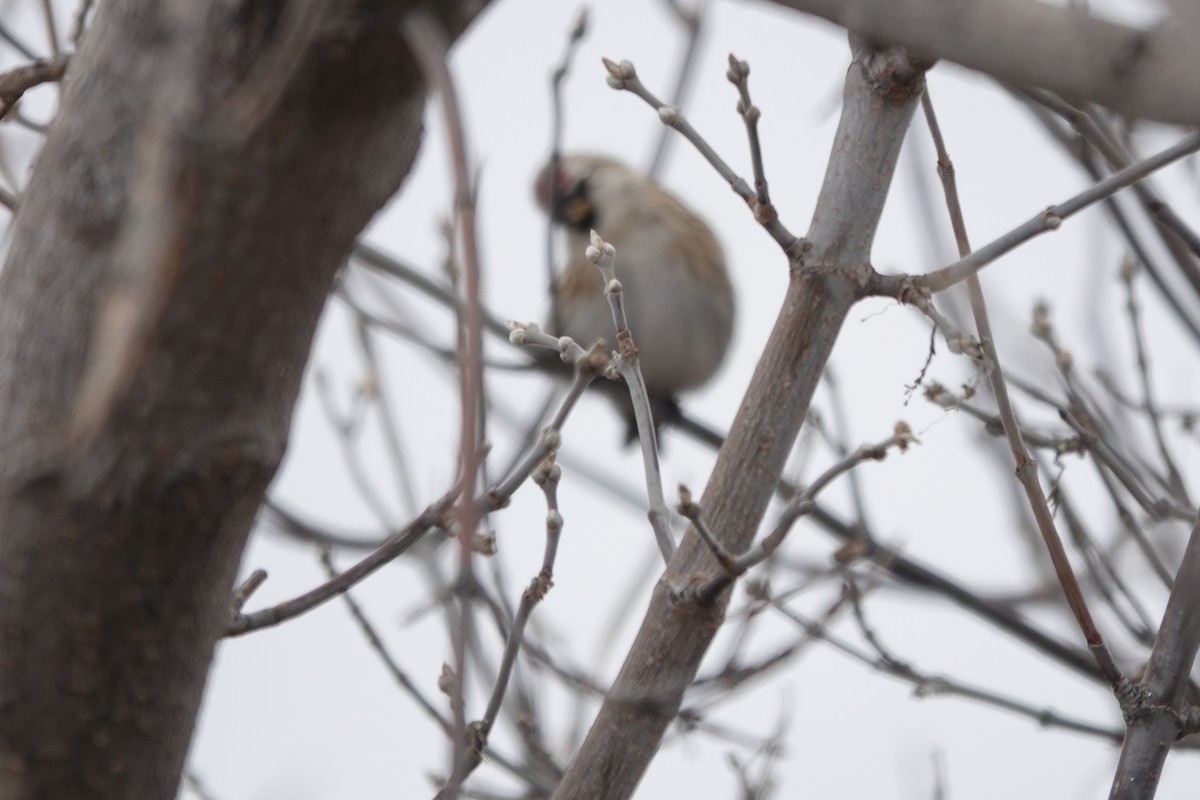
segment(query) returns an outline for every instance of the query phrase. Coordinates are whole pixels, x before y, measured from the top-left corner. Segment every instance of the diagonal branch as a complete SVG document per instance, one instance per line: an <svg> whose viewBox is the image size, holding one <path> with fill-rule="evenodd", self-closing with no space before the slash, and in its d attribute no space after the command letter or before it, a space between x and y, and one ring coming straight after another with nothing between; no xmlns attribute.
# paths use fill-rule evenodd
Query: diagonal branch
<svg viewBox="0 0 1200 800"><path fill-rule="evenodd" d="M745 550L764 515L844 319L868 280L870 249L902 141L923 85L923 69L898 52L878 53L856 41L854 60L846 77L845 105L807 243L789 242L790 281L781 312L752 379L702 499L705 517L726 538L722 543L731 553ZM700 536L689 530L654 593L642 626L621 670L590 731L553 797L575 800L628 799L652 759L722 621L728 592L715 605L686 600L688 586L721 573L721 568ZM610 82L622 88L633 72L610 62Z"/></svg>

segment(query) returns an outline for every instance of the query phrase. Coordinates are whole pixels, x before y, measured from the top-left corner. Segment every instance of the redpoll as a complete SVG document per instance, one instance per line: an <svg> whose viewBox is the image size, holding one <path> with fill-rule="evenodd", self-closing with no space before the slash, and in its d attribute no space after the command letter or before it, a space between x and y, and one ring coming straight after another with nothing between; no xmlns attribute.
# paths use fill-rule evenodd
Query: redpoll
<svg viewBox="0 0 1200 800"><path fill-rule="evenodd" d="M567 229L567 261L558 277L557 304L558 335L569 335L585 347L602 338L613 344L616 332L599 270L584 257L592 228L616 248L616 274L622 285L627 321L640 355L640 366L658 422L676 412L675 395L702 385L718 370L730 342L734 313L734 299L721 248L709 227L685 205L653 181L608 158L589 155L563 156L551 181L548 167L537 177L537 201L545 208L551 203L551 187L554 191L553 217Z"/></svg>

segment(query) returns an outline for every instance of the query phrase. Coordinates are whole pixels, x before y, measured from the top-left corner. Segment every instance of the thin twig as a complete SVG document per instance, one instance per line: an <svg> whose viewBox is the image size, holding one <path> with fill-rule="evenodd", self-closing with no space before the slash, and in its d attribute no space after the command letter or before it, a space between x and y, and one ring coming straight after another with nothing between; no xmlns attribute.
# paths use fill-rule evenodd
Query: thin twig
<svg viewBox="0 0 1200 800"><path fill-rule="evenodd" d="M449 39L430 8L417 6L405 16L401 26L408 46L416 58L427 80L439 93L445 122L454 178L454 209L461 243L463 300L459 308L459 373L461 405L461 432L458 453L459 468L464 484L464 498L473 498L481 464L479 459L484 433L483 413L486 407L482 355L481 262L476 227L475 199L472 184L472 171L468 160L465 127L456 86L448 64ZM454 628L453 647L456 667L450 695L454 712L455 731L451 770L464 759L468 747L463 684L471 622L469 587L474 585L472 540L480 518L474 502L461 502L458 507L459 556L457 586L463 590L457 624ZM447 798L455 800L458 787L452 770L451 782L447 787Z"/></svg>
<svg viewBox="0 0 1200 800"><path fill-rule="evenodd" d="M1076 508L1069 492L1059 485L1053 494L1067 531L1086 564L1091 580L1105 603L1134 639L1145 645L1152 644L1154 636L1152 625L1140 603L1127 586L1109 557L1097 545ZM1118 592L1124 599L1124 603L1119 601ZM1131 618L1130 612L1138 618Z"/></svg>
<svg viewBox="0 0 1200 800"><path fill-rule="evenodd" d="M684 108L695 69L695 63L699 52L707 9L707 0L696 0L695 6L685 6L681 0L664 0L674 17L686 30L686 38L683 53L678 63L675 87L671 94L672 100L671 105L680 108ZM666 156L674 138L664 128L657 139L654 153L645 172L648 177L655 179L659 177L666 162Z"/></svg>
<svg viewBox="0 0 1200 800"><path fill-rule="evenodd" d="M302 614L340 594L404 553L434 528L451 528L447 515L462 491L460 483L402 529L389 537L374 551L338 577L298 597L273 607L249 614L236 614L225 636L238 636L261 628L274 626ZM557 447L558 434L556 429L549 429L530 455L517 466L513 473L475 499L475 517L504 506L518 487L542 458ZM584 351L576 345L581 355L577 360L579 375L594 375L595 354ZM581 392L581 387L578 392L568 396L555 420L563 420ZM468 545L474 550L477 544L473 536ZM589 378L576 381L586 387ZM482 453L475 460L482 460Z"/></svg>
<svg viewBox="0 0 1200 800"><path fill-rule="evenodd" d="M736 556L729 552L709 528L702 515L701 508L693 499L691 491L681 483L678 494L679 498L676 508L679 514L685 518L695 527L698 534L704 541L723 568L732 573L736 568Z"/></svg>
<svg viewBox="0 0 1200 800"><path fill-rule="evenodd" d="M405 527L390 537L376 550L336 577L302 595L272 607L248 614L236 613L224 635L230 637L238 636L260 629L274 626L303 614L339 595L402 554L423 537L429 530L447 524L444 517L462 491L457 486L426 509Z"/></svg>
<svg viewBox="0 0 1200 800"><path fill-rule="evenodd" d="M361 608L348 592L342 595L343 599L371 647L381 659L400 687L414 699L422 710L449 736L452 730L452 724L422 692L391 655L375 628L366 617ZM552 789L552 784L538 781L531 776L529 771L509 758L489 749L488 756L491 763L495 763L517 778L529 781L540 788L547 790ZM331 578L337 574L327 549L323 549L321 555L322 564Z"/></svg>
<svg viewBox="0 0 1200 800"><path fill-rule="evenodd" d="M881 460L885 458L888 450L894 447L903 452L912 444L917 441L905 423L897 422L894 435L878 443L861 446L841 459L830 467L801 492L795 494L782 511L771 533L762 539L758 545L729 562L721 561L726 571L696 590L696 596L702 602L712 602L746 571L768 559L779 547L799 518L813 512L817 495L835 479L867 460ZM720 560L720 555L714 550L714 555Z"/></svg>
<svg viewBox="0 0 1200 800"><path fill-rule="evenodd" d="M1112 169L1124 169L1133 160L1113 132L1105 127L1095 108L1087 109L1076 106L1049 92L1037 89L1014 89L1017 95L1044 106L1063 118L1099 153ZM1155 224L1178 239L1193 255L1200 256L1200 236L1159 196L1148 180L1134 185L1133 189L1142 207ZM1200 272L1193 261L1181 260L1179 266L1193 288L1200 291ZM1081 151L1076 150L1077 158Z"/></svg>
<svg viewBox="0 0 1200 800"><path fill-rule="evenodd" d="M1169 164L1200 149L1200 133L1194 133L1159 153L1116 173L1061 203L1049 208L985 246L974 251L949 266L921 276L880 276L872 281L871 292L891 296L899 296L901 282L910 281L919 288L937 293L959 283L1018 246L1040 234L1057 229L1064 220Z"/></svg>
<svg viewBox="0 0 1200 800"><path fill-rule="evenodd" d="M1188 506L1192 505L1187 493L1186 485L1167 444L1163 431L1161 416L1155 399L1150 372L1150 362L1141 323L1140 310L1134 288L1136 265L1127 261L1121 269L1121 279L1126 292L1126 308L1136 355L1136 362L1142 390L1142 405L1154 436L1172 492L1177 502Z"/></svg>
<svg viewBox="0 0 1200 800"><path fill-rule="evenodd" d="M930 293L919 288L912 281L895 286L899 291L895 296L898 301L912 306L926 316L942 334L950 352L956 354L964 354L977 361L982 361L983 355L978 342L974 336L962 330L938 310Z"/></svg>
<svg viewBox="0 0 1200 800"><path fill-rule="evenodd" d="M850 424L846 413L848 407L841 389L841 382L837 370L827 364L822 380L830 401L833 425L836 431L831 431L828 426L820 426L826 442L838 457L844 458L850 454ZM851 470L847 475L850 495L858 525L866 529L869 525L869 517L866 498L862 484L861 475L858 470Z"/></svg>
<svg viewBox="0 0 1200 800"><path fill-rule="evenodd" d="M1147 483L1148 478L1164 486L1170 496L1171 486L1139 460L1135 461L1119 453L1113 431L1119 428L1107 420L1076 376L1073 356L1059 344L1055 336L1048 307L1041 303L1035 305L1032 332L1035 339L1045 344L1052 352L1055 364L1065 384L1067 404L1061 403L1025 381L1009 378L1010 383L1056 411L1061 419L1079 435L1089 453L1110 472L1153 519L1160 520L1170 518L1189 523L1194 517L1193 511L1172 501L1171 497L1157 497Z"/></svg>
<svg viewBox="0 0 1200 800"><path fill-rule="evenodd" d="M376 490L356 446L368 403L367 393L360 387L355 391L350 407L344 415L338 412L328 377L324 370L318 366L315 372L315 382L316 394L330 427L337 433L341 453L350 478L363 501L384 527L390 527L394 521L394 517L387 504Z"/></svg>
<svg viewBox="0 0 1200 800"><path fill-rule="evenodd" d="M551 328L557 332L563 329L558 300L558 260L555 250L555 235L558 224L555 218L555 210L558 206L560 185L556 178L562 153L562 143L565 120L563 86L579 46L586 35L589 23L589 14L586 6L581 8L569 33L563 56L551 79L552 117L551 148L547 186L545 245L546 284L549 297L550 309L549 317Z"/></svg>
<svg viewBox="0 0 1200 800"><path fill-rule="evenodd" d="M776 768L781 756L786 755L785 742L791 723L792 713L791 704L785 702L780 705L778 721L772 734L763 744L753 752L751 760L759 762L756 778L750 775L750 763L743 763L732 753L727 757L739 780L739 800L768 800L775 794L776 784Z"/></svg>
<svg viewBox="0 0 1200 800"><path fill-rule="evenodd" d="M756 219L761 215L766 219L777 215L770 201L767 181L763 161L761 144L758 132L758 121L761 115L760 109L754 105L750 97L748 81L750 70L748 62L740 60L731 53L728 58L729 68L726 74L728 79L739 91L739 99L736 109L745 122L751 155L755 192L757 204L755 209Z"/></svg>
<svg viewBox="0 0 1200 800"><path fill-rule="evenodd" d="M790 257L801 241L787 230L777 217L759 219L757 195L743 178L739 177L689 122L678 108L665 104L646 88L638 78L633 64L625 59L619 63L604 58L603 62L609 74L608 83L614 89L632 92L658 111L660 122L679 131L693 145L718 173L755 213L755 218Z"/></svg>
<svg viewBox="0 0 1200 800"><path fill-rule="evenodd" d="M907 666L904 661L898 657L883 643L882 639L866 617L864 594L848 565L840 567L844 577L843 592L852 609L854 619L862 637L882 661L892 668L903 668Z"/></svg>
<svg viewBox="0 0 1200 800"><path fill-rule="evenodd" d="M73 45L77 46L86 26L88 16L94 4L95 0L80 0L79 7L75 15L74 23L70 38Z"/></svg>
<svg viewBox="0 0 1200 800"><path fill-rule="evenodd" d="M546 170L551 179L546 181L546 292L550 311L549 315L551 331L563 331L563 315L558 300L558 259L554 246L559 223L553 215L559 204L558 191L562 188L556 178L563 155L563 133L566 118L563 85L580 46L587 34L590 17L587 6L582 6L568 32L562 58L550 78L551 110L550 165ZM548 392L540 412L532 417L524 428L522 450L533 441L546 418L553 399L553 394Z"/></svg>
<svg viewBox="0 0 1200 800"><path fill-rule="evenodd" d="M1156 521L1169 518L1185 522L1189 514L1187 510L1173 503L1167 498L1153 497L1136 472L1125 459L1118 455L1096 429L1093 425L1087 423L1069 409L1060 409L1060 418L1086 441L1088 450L1098 462L1106 468L1118 481L1132 498Z"/></svg>
<svg viewBox="0 0 1200 800"><path fill-rule="evenodd" d="M1114 477L1097 461L1093 460L1094 466L1113 504L1122 527L1133 541L1155 574L1169 591L1174 585L1174 575L1167 567L1133 514L1121 499Z"/></svg>
<svg viewBox="0 0 1200 800"><path fill-rule="evenodd" d="M1116 383L1113 377L1102 367L1096 367L1093 372L1093 376L1099 385L1114 400L1121 406L1131 411L1142 413L1148 411L1143 403L1139 402L1126 395ZM1161 404L1155 409L1161 418L1172 418L1186 429L1193 427L1200 418L1200 407Z"/></svg>
<svg viewBox="0 0 1200 800"><path fill-rule="evenodd" d="M397 279L435 300L452 310L458 310L459 300L453 289L429 278L414 267L387 254L363 240L358 240L351 255L359 261L377 271ZM503 320L489 313L484 312L484 328L497 338L508 339L508 328Z"/></svg>
<svg viewBox="0 0 1200 800"><path fill-rule="evenodd" d="M1006 697L990 690L974 687L950 678L922 673L904 661L874 657L830 634L823 625L804 617L776 600L771 600L771 605L787 618L810 634L819 637L840 652L882 673L892 675L913 684L915 697L924 698L942 695L952 695L971 699L1027 717L1046 727L1055 727L1099 737L1115 742L1121 741L1122 731L1065 716L1051 709L1039 708L1015 698Z"/></svg>
<svg viewBox="0 0 1200 800"><path fill-rule="evenodd" d="M382 363L378 357L369 325L362 316L355 315L355 328L360 349L367 366L370 382L368 394L375 402L382 431L385 449L392 464L392 469L396 482L397 496L401 503L404 515L409 516L415 513L418 506L408 461L405 456L406 448L403 443L399 420L386 378L382 371Z"/></svg>
<svg viewBox="0 0 1200 800"><path fill-rule="evenodd" d="M1101 671L1115 689L1125 680L1094 622L1053 521L1053 516L1037 476L1037 465L1026 449L1007 389L991 329L981 284L976 270L967 270L964 275L980 341L987 361L988 377L1016 465L1016 474L1024 489L1070 608ZM966 260L971 251L959 202L952 164L948 156L927 88L922 98L922 105L938 154L938 171L943 183L946 199L960 254ZM1200 137L1196 137L1195 147L1200 147Z"/></svg>
<svg viewBox="0 0 1200 800"><path fill-rule="evenodd" d="M588 385L599 376L606 367L607 361L597 345L586 351L577 343L568 337L556 337L543 333L536 324L510 322L510 341L517 346L538 346L558 351L563 360L575 364L575 377L558 411L543 431L537 442L509 473L491 492L504 497L510 496L543 458L558 448L562 428L568 416Z"/></svg>
<svg viewBox="0 0 1200 800"><path fill-rule="evenodd" d="M40 58L35 51L13 33L6 23L0 22L0 40L3 40L24 57L33 61L38 61Z"/></svg>
<svg viewBox="0 0 1200 800"><path fill-rule="evenodd" d="M600 270L604 280L605 292L613 317L618 347L614 367L624 380L629 391L640 441L649 506L648 516L665 563L669 563L676 547L670 524L670 515L664 496L655 429L650 400L640 368L638 350L628 325L624 309L622 285L615 275L615 248L604 240L593 230L591 234L591 243L586 252L588 260Z"/></svg>
<svg viewBox="0 0 1200 800"><path fill-rule="evenodd" d="M42 0L41 4L48 43L52 55L57 56L61 51L55 17L53 0Z"/></svg>
<svg viewBox="0 0 1200 800"><path fill-rule="evenodd" d="M1156 257L1150 251L1123 207L1111 198L1104 200L1105 209L1112 219L1136 261L1145 268L1161 298L1168 306L1195 342L1200 344L1200 325L1194 317L1192 309L1182 302L1185 297L1168 280ZM1042 96L1017 91L1017 95L1026 101L1030 110L1046 132L1061 145L1066 152L1077 161L1093 181L1099 182L1104 176L1091 152L1082 152L1077 137L1070 134L1046 109L1051 107L1042 103ZM1174 234L1162 236L1164 229L1160 226L1158 230L1161 240L1177 267L1187 276L1197 271L1191 257ZM1146 184L1135 184L1135 194L1142 200L1140 188ZM1148 206L1145 211L1152 217L1156 216Z"/></svg>
<svg viewBox="0 0 1200 800"><path fill-rule="evenodd" d="M452 727L451 723L423 693L394 659L379 635L349 591L342 593L342 598L347 608L356 621L372 649L379 657L400 687L414 699L419 707L449 736ZM335 580L339 575L328 548L322 548L320 559L330 581Z"/></svg>
<svg viewBox="0 0 1200 800"><path fill-rule="evenodd" d="M240 613L245 604L257 589L264 583L269 574L263 569L255 569L238 587L235 591L232 598L232 606L235 614Z"/></svg>
<svg viewBox="0 0 1200 800"><path fill-rule="evenodd" d="M525 629L533 609L545 596L553 584L553 571L563 520L558 508L557 487L562 472L550 454L531 477L543 491L547 504L545 549L541 568L524 592L508 633L505 649L488 704L482 718L470 725L470 748L465 761L461 763L446 787L437 796L438 800L445 798L451 787L460 785L481 762L523 643Z"/></svg>
<svg viewBox="0 0 1200 800"><path fill-rule="evenodd" d="M813 521L822 529L887 572L899 583L943 597L1059 663L1092 680L1104 680L1095 662L1085 651L1064 642L1036 627L1007 604L997 602L982 596L934 569L907 556L895 548L879 541L861 526L848 523L818 502L812 513ZM724 441L724 435L684 415L679 421L678 429L700 442L714 449L720 449ZM775 494L787 501L799 494L799 488L785 480L779 480Z"/></svg>
<svg viewBox="0 0 1200 800"><path fill-rule="evenodd" d="M1004 436L1004 426L998 415L986 412L948 389L938 382L932 382L923 394L928 401L946 410L958 410L984 423L985 432L994 436ZM1049 450L1057 456L1071 453L1082 454L1088 450L1089 441L1082 436L1051 435L1038 432L1022 425L1021 432L1026 444L1036 448Z"/></svg>
<svg viewBox="0 0 1200 800"><path fill-rule="evenodd" d="M264 502L261 510L263 523L268 523L279 533L309 544L352 550L375 550L387 539L387 534L365 534L345 533L318 526L309 521L302 520L296 512L283 506L275 499L268 497Z"/></svg>

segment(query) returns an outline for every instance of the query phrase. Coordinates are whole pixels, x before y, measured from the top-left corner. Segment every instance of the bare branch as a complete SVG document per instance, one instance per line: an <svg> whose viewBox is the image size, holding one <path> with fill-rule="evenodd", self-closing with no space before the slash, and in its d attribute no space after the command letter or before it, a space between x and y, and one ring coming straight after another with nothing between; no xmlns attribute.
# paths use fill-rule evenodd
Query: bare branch
<svg viewBox="0 0 1200 800"><path fill-rule="evenodd" d="M1132 159L1115 143L1115 136L1092 115L1047 92L1028 90L1017 94L1026 100L1031 111L1043 127L1086 172L1096 182L1105 176L1094 153L1098 153L1115 169L1124 169ZM1196 343L1200 344L1200 327L1191 308L1183 302L1184 298L1168 280L1164 269L1143 241L1142 235L1125 209L1110 198L1104 202L1104 207L1128 245L1132 257L1147 271L1161 299L1165 301ZM1200 271L1194 261L1191 248L1197 236L1185 226L1169 224L1175 217L1158 197L1148 180L1134 185L1134 193L1148 216L1155 221L1155 228L1168 254L1176 267L1194 289L1200 291ZM1080 148L1077 137L1070 136L1046 109L1063 116L1091 146L1091 150Z"/></svg>
<svg viewBox="0 0 1200 800"><path fill-rule="evenodd" d="M346 590L341 596L352 617L354 618L372 650L377 654L399 686L416 701L419 708L449 736L453 725L422 692L390 654L381 638L350 593ZM336 581L340 576L332 560L329 548L321 548L321 562L330 581Z"/></svg>
<svg viewBox="0 0 1200 800"><path fill-rule="evenodd" d="M624 309L622 285L615 275L615 248L600 238L596 231L591 231L591 244L587 249L587 257L600 271L604 279L605 293L612 313L618 344L618 353L614 366L627 385L632 403L640 441L647 492L650 507L648 516L665 563L669 563L676 547L670 524L670 514L665 501L659 464L657 442L649 395L640 369L638 351L627 322Z"/></svg>
<svg viewBox="0 0 1200 800"><path fill-rule="evenodd" d="M0 21L0 40L2 40L24 57L30 60L37 61L39 57L32 48L12 31L7 23Z"/></svg>
<svg viewBox="0 0 1200 800"><path fill-rule="evenodd" d="M743 178L739 177L689 122L678 108L664 104L642 84L632 63L626 60L618 63L605 58L603 62L609 74L608 83L613 89L629 91L640 97L649 105L656 110L662 123L678 130L705 158L738 195L755 211L755 217L784 251L793 257L799 242L775 216L759 219L756 194Z"/></svg>
<svg viewBox="0 0 1200 800"><path fill-rule="evenodd" d="M407 517L415 514L418 507L409 464L405 454L407 450L403 443L401 427L381 361L378 357L370 326L365 316L356 314L354 325L358 343L368 371L366 393L374 402L383 434L384 446L391 463L392 472L396 482L396 495L401 502L403 512Z"/></svg>
<svg viewBox="0 0 1200 800"><path fill-rule="evenodd" d="M664 0L675 18L684 28L686 35L684 49L677 66L677 74L675 86L671 96L671 105L678 108L683 108L687 98L695 68L696 59L700 51L700 45L708 8L708 0L693 0L695 5L685 6L682 0ZM657 139L655 150L645 174L652 178L658 178L666 161L666 156L673 140L668 131L663 129Z"/></svg>
<svg viewBox="0 0 1200 800"><path fill-rule="evenodd" d="M748 81L750 70L748 62L740 60L730 53L727 77L738 89L739 95L737 110L745 122L751 155L755 192L757 204L755 212L756 219L762 218L760 222L777 215L770 201L762 154L761 144L758 133L758 121L761 115L760 109L754 105L750 97Z"/></svg>
<svg viewBox="0 0 1200 800"><path fill-rule="evenodd" d="M908 278L900 276L884 276L874 285L879 287L876 293L898 296L899 289L884 289L891 282L910 280L918 287L936 293L944 290L966 279L1011 250L1040 234L1057 229L1062 221L1171 163L1200 149L1200 133L1189 135L1176 144L1155 155L1116 173L1069 199L1038 214L1025 223L953 264L925 275Z"/></svg>
<svg viewBox="0 0 1200 800"><path fill-rule="evenodd" d="M984 429L990 435L1005 436L1003 424L998 416L981 409L964 398L952 392L940 383L935 382L926 387L925 398L943 409L952 410L959 410L984 423ZM1049 450L1056 456L1069 453L1084 453L1088 447L1088 441L1080 436L1051 435L1039 432L1022 425L1021 432L1026 444L1038 448Z"/></svg>
<svg viewBox="0 0 1200 800"><path fill-rule="evenodd" d="M582 7L568 35L566 47L559 65L553 73L551 78L552 114L551 152L549 162L549 175L557 175L561 152L564 123L564 102L562 87L567 76L579 45L586 35L589 23L588 8ZM557 222L554 217L554 210L559 204L559 181L549 179L547 186L545 245L546 284L550 302L550 321L554 330L562 330L558 300L558 265L555 253L555 233L557 229Z"/></svg>
<svg viewBox="0 0 1200 800"><path fill-rule="evenodd" d="M432 528L444 523L444 517L459 495L460 490L457 486L402 529L390 537L372 553L336 577L300 596L272 607L248 614L237 613L226 630L225 636L234 637L267 627L271 627L298 616L343 593L357 583L404 553Z"/></svg>
<svg viewBox="0 0 1200 800"><path fill-rule="evenodd" d="M849 523L818 502L811 515L817 525L844 544L847 549L869 559L901 584L942 597L992 625L1019 641L1090 680L1104 680L1090 655L1083 651L1040 629L1014 610L1011 605L984 597L946 574L906 555L898 549L879 541L859 524ZM680 430L714 449L720 449L726 437L685 416L681 420ZM775 487L776 495L788 501L799 493L799 488L781 479Z"/></svg>
<svg viewBox="0 0 1200 800"><path fill-rule="evenodd" d="M1086 6L1055 6L1031 0L981 0L948 6L939 0L774 0L779 4L828 19L868 39L906 47L925 58L948 60L981 71L1013 85L1046 87L1064 96L1087 99L1107 106L1126 116L1189 124L1200 123L1200 88L1191 77L1200 71L1200 56L1193 44L1200 38L1193 17L1176 16L1156 21L1153 28L1136 28L1115 23L1089 13Z"/></svg>
<svg viewBox="0 0 1200 800"><path fill-rule="evenodd" d="M813 636L819 637L838 651L880 672L894 676L912 683L915 697L958 696L1010 711L1034 720L1040 725L1055 727L1099 737L1113 742L1121 740L1121 731L1063 715L1049 708L1039 708L1016 698L1005 696L991 690L973 686L946 676L932 675L920 671L909 663L895 658L875 657L829 633L823 626L794 611L776 599L770 599L771 605L794 623Z"/></svg>
<svg viewBox="0 0 1200 800"><path fill-rule="evenodd" d="M542 490L547 503L545 552L541 569L525 590L508 633L504 653L496 677L492 693L483 717L469 726L470 746L467 755L443 790L437 794L438 800L448 797L452 788L460 785L481 762L519 654L522 648L526 626L533 609L546 595L553 584L553 569L563 522L557 500L557 486L562 473L551 453L531 477Z"/></svg>
<svg viewBox="0 0 1200 800"><path fill-rule="evenodd" d="M903 452L916 440L906 423L897 422L894 435L875 444L863 445L848 454L830 467L801 492L795 495L781 512L774 528L755 548L734 559L732 564L728 565L725 573L714 578L695 592L702 603L712 602L731 585L734 580L751 568L770 558L782 543L797 520L815 510L815 499L820 492L833 481L866 460L880 460L885 459L888 449L894 447ZM715 551L719 561L721 555Z"/></svg>
<svg viewBox="0 0 1200 800"><path fill-rule="evenodd" d="M903 137L923 84L923 70L899 53L878 53L860 44L846 79L845 106L834 142L832 156L805 248L787 234L790 282L776 326L766 346L706 488L702 504L711 527L722 535L728 551L745 550L762 518L804 418L842 322L869 277L869 252ZM685 536L662 581L656 587L646 617L616 681L588 735L557 788L555 797L574 800L618 800L629 797L653 756L722 619L724 599L707 607L695 602L680 604L680 588L721 570L698 534ZM612 86L637 89L631 65L609 63ZM755 194L716 157L713 162L747 200ZM699 149L712 151L697 138L688 137ZM674 125L680 121L669 109L664 116Z"/></svg>
<svg viewBox="0 0 1200 800"><path fill-rule="evenodd" d="M1019 424L1008 393L991 329L981 283L974 271L965 274L971 306L986 361L987 376L999 409L999 413L1016 465L1016 474L1026 493L1030 507L1046 545L1057 576L1072 612L1100 669L1115 689L1125 680L1096 627L1053 521L1053 516L1037 476L1037 465L1026 449ZM971 251L959 202L953 168L945 148L927 90L922 99L922 105L938 151L938 170L941 177L960 255L965 257ZM1200 148L1200 138L1195 145Z"/></svg>
<svg viewBox="0 0 1200 800"><path fill-rule="evenodd" d="M459 612L452 628L455 665L453 687L449 693L454 714L455 734L452 738L453 746L451 781L447 788L447 796L454 800L458 790L454 767L464 759L468 745L463 679L467 666L467 642L471 637L471 597L465 592L475 581L473 572L474 536L480 518L478 506L473 502L484 436L485 390L483 370L481 279L481 263L476 227L475 197L471 184L472 176L467 153L465 126L459 103L457 88L448 64L449 36L431 10L417 5L403 18L402 31L425 76L440 96L447 134L454 179L454 208L462 254L462 303L459 307L458 356L461 414L461 428L458 457L465 501L458 505L459 556L457 585L463 592Z"/></svg>
<svg viewBox="0 0 1200 800"><path fill-rule="evenodd" d="M47 59L37 60L30 64L13 69L0 75L0 97L10 107L29 89L44 83L61 80L71 60L71 54L59 54Z"/></svg>
<svg viewBox="0 0 1200 800"><path fill-rule="evenodd" d="M389 255L361 239L355 243L352 256L367 266L379 272L393 277L418 290L423 294L453 310L457 310L459 301L453 289L424 275L415 267ZM485 311L483 323L486 330L493 335L504 339L508 338L509 332L504 320Z"/></svg>
<svg viewBox="0 0 1200 800"><path fill-rule="evenodd" d="M1136 356L1136 362L1142 393L1142 403L1156 443L1175 501L1183 505L1192 506L1182 474L1176 464L1164 434L1161 416L1156 400L1150 373L1150 360L1141 322L1140 310L1134 287L1134 281L1137 270L1136 265L1128 261L1122 266L1121 277L1126 293L1126 308Z"/></svg>
<svg viewBox="0 0 1200 800"><path fill-rule="evenodd" d="M72 43L77 45L87 23L89 14L94 4L95 0L80 0L80 4L76 13L70 38Z"/></svg>
<svg viewBox="0 0 1200 800"><path fill-rule="evenodd" d="M235 591L232 600L233 611L236 614L240 613L244 605L256 590L264 583L268 576L267 571L260 569L255 569Z"/></svg>

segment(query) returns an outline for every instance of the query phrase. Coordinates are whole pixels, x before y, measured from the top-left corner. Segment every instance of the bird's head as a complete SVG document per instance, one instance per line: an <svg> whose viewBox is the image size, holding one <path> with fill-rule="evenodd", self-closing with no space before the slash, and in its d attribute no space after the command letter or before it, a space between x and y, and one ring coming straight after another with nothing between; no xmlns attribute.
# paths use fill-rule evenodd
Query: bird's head
<svg viewBox="0 0 1200 800"><path fill-rule="evenodd" d="M645 179L614 160L597 155L569 155L561 158L556 165L548 165L540 171L535 183L535 196L540 207L551 212L554 219L572 230L584 232L599 227L600 210L608 199L618 197Z"/></svg>

